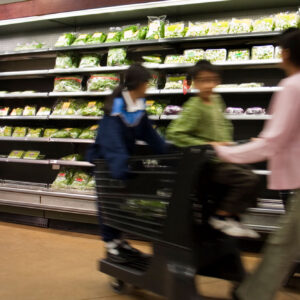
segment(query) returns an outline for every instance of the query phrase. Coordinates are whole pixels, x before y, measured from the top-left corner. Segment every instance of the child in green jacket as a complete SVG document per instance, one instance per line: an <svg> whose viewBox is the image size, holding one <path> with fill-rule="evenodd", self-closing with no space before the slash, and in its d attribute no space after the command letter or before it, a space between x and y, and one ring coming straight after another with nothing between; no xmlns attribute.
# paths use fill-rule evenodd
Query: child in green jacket
<svg viewBox="0 0 300 300"><path fill-rule="evenodd" d="M172 121L167 130L167 139L179 147L188 147L213 143L217 142L224 145L232 143L233 139L233 127L230 121L225 118L224 114L225 106L220 95L214 93L214 88L221 83L220 75L216 67L207 61L200 61L192 69L188 79L193 81L194 88L200 91L198 94L188 100L183 106L183 110L178 119ZM251 204L255 198L255 193L258 180L257 176L246 166L226 163L216 160L210 164L210 180L214 183L226 186L227 192L219 205L217 210L213 216L209 220L210 225L228 235L238 237L244 237L257 238L258 234L241 223L239 217Z"/></svg>

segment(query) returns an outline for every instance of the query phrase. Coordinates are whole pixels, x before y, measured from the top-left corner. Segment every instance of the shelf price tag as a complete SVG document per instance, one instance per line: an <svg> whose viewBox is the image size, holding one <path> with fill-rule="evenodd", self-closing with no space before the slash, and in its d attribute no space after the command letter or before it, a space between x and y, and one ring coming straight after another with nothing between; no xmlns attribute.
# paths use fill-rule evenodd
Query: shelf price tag
<svg viewBox="0 0 300 300"><path fill-rule="evenodd" d="M59 170L60 169L60 165L56 164L53 164L52 167L53 170Z"/></svg>

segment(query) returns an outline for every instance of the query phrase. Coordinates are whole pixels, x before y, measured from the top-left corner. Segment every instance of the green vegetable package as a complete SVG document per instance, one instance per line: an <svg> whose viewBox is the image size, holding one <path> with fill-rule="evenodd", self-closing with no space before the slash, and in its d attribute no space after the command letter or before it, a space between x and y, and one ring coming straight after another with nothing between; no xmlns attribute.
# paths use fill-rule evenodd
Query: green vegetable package
<svg viewBox="0 0 300 300"><path fill-rule="evenodd" d="M147 40L155 39L164 38L164 33L165 21L166 17L164 14L163 16L157 17L149 16L148 19L148 31L146 37Z"/></svg>
<svg viewBox="0 0 300 300"><path fill-rule="evenodd" d="M78 66L78 61L77 57L70 53L66 53L68 54L58 54L56 59L55 68L64 69L77 68Z"/></svg>
<svg viewBox="0 0 300 300"><path fill-rule="evenodd" d="M169 23L165 25L165 38L169 38L184 37L186 32L184 22L179 22L175 23Z"/></svg>
<svg viewBox="0 0 300 300"><path fill-rule="evenodd" d="M114 49L109 49L108 54L107 62L107 66L117 66L124 65L127 63L126 59L127 53L125 48L112 48Z"/></svg>
<svg viewBox="0 0 300 300"><path fill-rule="evenodd" d="M93 75L88 79L87 86L88 91L99 91L99 92L112 90L116 87L117 87L119 83L119 79L116 74L96 74L94 75Z"/></svg>
<svg viewBox="0 0 300 300"><path fill-rule="evenodd" d="M100 67L100 59L99 55L95 54L87 54L82 56L79 67L82 68L89 68Z"/></svg>
<svg viewBox="0 0 300 300"><path fill-rule="evenodd" d="M73 76L71 77L59 77L55 78L54 88L54 92L77 92L82 90L82 77L78 76Z"/></svg>
<svg viewBox="0 0 300 300"><path fill-rule="evenodd" d="M55 47L64 47L69 46L73 43L76 38L75 34L71 33L65 33L61 35L57 41L55 45Z"/></svg>
<svg viewBox="0 0 300 300"><path fill-rule="evenodd" d="M90 34L80 34L73 43L72 45L83 45L87 44L88 39L92 37L91 36Z"/></svg>
<svg viewBox="0 0 300 300"><path fill-rule="evenodd" d="M99 44L105 42L106 38L106 34L105 34L102 32L97 32L95 33L87 39L86 43L89 44Z"/></svg>

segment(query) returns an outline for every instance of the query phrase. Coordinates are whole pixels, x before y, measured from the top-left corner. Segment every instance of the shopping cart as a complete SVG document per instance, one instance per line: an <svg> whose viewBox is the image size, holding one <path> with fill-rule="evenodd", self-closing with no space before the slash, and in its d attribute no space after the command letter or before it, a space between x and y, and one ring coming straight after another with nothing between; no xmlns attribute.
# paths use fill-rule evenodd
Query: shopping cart
<svg viewBox="0 0 300 300"><path fill-rule="evenodd" d="M110 178L108 168L103 160L95 161L96 167L95 171L98 199L102 208L103 220L105 224L118 229L125 233L132 234L138 238L152 242L153 246L153 252L152 256L142 258L128 265L115 264L105 259L100 262L100 271L116 279L113 286L116 291L123 289L124 283L148 290L173 300L181 299L201 299L196 290L195 279L196 274L220 278L240 282L244 276L244 270L241 263L240 254L233 239L213 230L206 224L203 212L207 203L206 199L200 199L195 186L199 176L203 176L208 157L208 153L212 150L207 147L191 147L180 153L156 156L142 156L130 158L130 177L126 182Z"/></svg>

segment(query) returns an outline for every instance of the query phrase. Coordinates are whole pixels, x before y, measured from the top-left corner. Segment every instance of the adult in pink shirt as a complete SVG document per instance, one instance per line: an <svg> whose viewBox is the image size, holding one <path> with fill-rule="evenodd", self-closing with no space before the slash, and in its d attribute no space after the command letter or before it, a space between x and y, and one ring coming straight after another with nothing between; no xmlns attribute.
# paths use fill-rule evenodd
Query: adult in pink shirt
<svg viewBox="0 0 300 300"><path fill-rule="evenodd" d="M268 240L263 253L263 259L256 271L244 281L235 293L234 298L242 300L269 300L274 299L276 292L281 286L283 281L287 276L294 263L300 256L300 29L289 29L282 36L280 40L283 61L281 66L289 77L281 81L279 85L282 89L273 96L270 109L273 118L267 122L258 138L247 144L230 147L215 145L216 152L222 160L233 163L253 163L268 160L268 165L271 172L268 185L271 190L295 190L286 213L281 220L280 227Z"/></svg>

